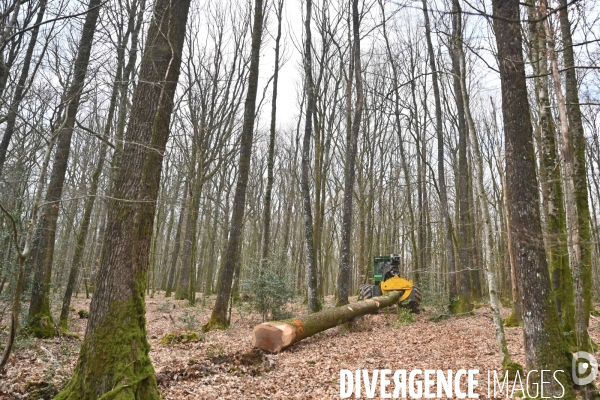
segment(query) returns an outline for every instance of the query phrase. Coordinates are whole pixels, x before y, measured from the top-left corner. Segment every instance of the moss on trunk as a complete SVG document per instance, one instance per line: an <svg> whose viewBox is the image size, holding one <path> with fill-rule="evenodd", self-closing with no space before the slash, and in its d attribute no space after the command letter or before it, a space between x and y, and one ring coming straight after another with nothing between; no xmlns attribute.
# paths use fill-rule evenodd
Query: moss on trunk
<svg viewBox="0 0 600 400"><path fill-rule="evenodd" d="M472 314L473 305L472 302L472 297L464 295L451 300L449 306L449 311L453 314Z"/></svg>
<svg viewBox="0 0 600 400"><path fill-rule="evenodd" d="M29 317L27 324L25 328L25 333L33 336L37 338L44 339L52 338L58 334L52 315L49 309L49 304L45 307L43 307L42 311L34 315Z"/></svg>
<svg viewBox="0 0 600 400"><path fill-rule="evenodd" d="M116 301L111 304L110 309L104 318L93 332L86 337L80 352L80 359L73 377L64 389L56 398L57 400L118 399L138 399L151 400L160 398L151 361L148 355L150 347L146 339L145 318L145 307L143 297L139 295L125 303Z"/></svg>

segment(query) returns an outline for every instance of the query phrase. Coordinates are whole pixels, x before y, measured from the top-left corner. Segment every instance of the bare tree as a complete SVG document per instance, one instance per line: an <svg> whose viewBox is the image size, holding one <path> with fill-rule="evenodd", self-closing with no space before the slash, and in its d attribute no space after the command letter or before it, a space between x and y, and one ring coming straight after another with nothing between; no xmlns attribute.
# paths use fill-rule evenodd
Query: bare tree
<svg viewBox="0 0 600 400"><path fill-rule="evenodd" d="M101 0L90 0L74 66L73 79L68 88L65 98L67 103L64 120L60 127L51 175L44 201L39 230L39 239L34 243L38 248L35 261L31 300L28 316L27 327L28 332L38 337L50 337L56 334L50 309L49 293L51 280L57 222L65 177L67 169L71 145L71 141L87 72L97 20L100 13Z"/></svg>
<svg viewBox="0 0 600 400"><path fill-rule="evenodd" d="M136 399L159 399L159 394L153 368L148 355L149 347L146 336L144 295L146 288L151 239L160 182L161 166L169 131L173 102L178 79L187 18L190 1L157 0L155 4L140 68L140 78L133 96L129 125L124 138L123 157L116 177L108 212L107 225L95 290L90 307L90 317L74 375L56 399L93 399L108 393L112 396L123 396Z"/></svg>
<svg viewBox="0 0 600 400"><path fill-rule="evenodd" d="M561 331L556 308L554 304L550 281L543 243L539 206L538 186L534 154L532 123L530 119L523 55L521 28L519 21L519 3L515 0L504 1L493 0L494 28L498 50L498 59L500 70L505 144L506 148L506 177L508 205L512 243L514 250L519 289L522 299L522 312L527 370L542 369L557 371L555 376L569 396L571 379L566 371L570 371L567 346ZM556 383L552 383L550 391L558 395L563 389Z"/></svg>
<svg viewBox="0 0 600 400"><path fill-rule="evenodd" d="M346 139L347 144L346 153L344 178L345 186L344 185L343 215L341 231L340 258L338 278L338 305L343 305L348 303L348 296L350 289L350 275L351 271L350 264L353 202L357 145L358 138L361 127L361 121L364 102L364 96L362 74L360 39L360 17L359 13L358 0L353 0L352 5L352 25L353 39L352 62L350 80L354 74L357 94L351 130L346 131L350 134Z"/></svg>
<svg viewBox="0 0 600 400"><path fill-rule="evenodd" d="M222 329L229 326L227 314L232 288L233 277L236 264L240 262L239 257L244 215L246 200L246 194L252 151L258 82L259 66L263 24L263 0L255 0L254 7L254 18L252 30L252 37L251 54L246 99L244 107L244 118L241 136L238 178L234 198L229 237L227 248L220 270L219 279L219 289L216 302L209 322L204 326L202 330Z"/></svg>

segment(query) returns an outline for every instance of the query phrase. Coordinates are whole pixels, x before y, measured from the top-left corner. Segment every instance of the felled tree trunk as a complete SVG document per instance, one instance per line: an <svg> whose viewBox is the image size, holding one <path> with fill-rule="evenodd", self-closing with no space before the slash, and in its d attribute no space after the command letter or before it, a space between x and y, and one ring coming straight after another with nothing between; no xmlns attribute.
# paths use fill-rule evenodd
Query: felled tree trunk
<svg viewBox="0 0 600 400"><path fill-rule="evenodd" d="M366 300L361 301L315 313L310 314L302 318L263 323L254 327L252 341L252 345L266 351L277 352L303 339L314 335L318 333L349 321L354 318L368 314L380 309L388 307L397 303L401 296L402 292L394 291L386 295Z"/></svg>

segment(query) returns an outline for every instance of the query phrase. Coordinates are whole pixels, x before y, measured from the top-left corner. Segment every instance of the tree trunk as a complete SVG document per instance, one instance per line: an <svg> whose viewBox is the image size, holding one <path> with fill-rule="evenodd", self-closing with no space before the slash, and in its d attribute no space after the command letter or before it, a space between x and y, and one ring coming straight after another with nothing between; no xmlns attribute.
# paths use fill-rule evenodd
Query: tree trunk
<svg viewBox="0 0 600 400"><path fill-rule="evenodd" d="M122 43L118 43L117 54L117 62L115 78L113 85L109 106L107 118L99 151L99 158L98 163L93 173L88 196L85 201L84 208L84 212L76 239L75 247L66 289L63 299L59 323L62 329L66 331L68 327L68 318L71 299L75 283L76 283L83 258L87 236L100 179L106 157L108 147L108 143L116 109L119 88L123 79L129 79L123 74L128 72L124 71L123 67L125 56L125 51L126 41L134 28L135 6L133 11L132 11L126 33Z"/></svg>
<svg viewBox="0 0 600 400"><path fill-rule="evenodd" d="M458 188L457 193L458 197L459 257L458 289L457 298L450 303L450 311L456 314L471 311L473 299L470 275L469 238L469 218L468 182L467 147L467 128L465 118L465 106L463 89L461 83L462 71L460 59L460 50L458 46L462 46L462 13L458 0L453 0L453 7L452 26L453 30L451 46L452 58L453 79L457 110L459 140L458 145L459 164L458 169Z"/></svg>
<svg viewBox="0 0 600 400"><path fill-rule="evenodd" d="M340 250L340 257L338 279L338 298L337 305L343 305L348 304L348 298L351 282L351 242L354 188L357 145L361 122L364 99L362 72L360 53L360 18L358 4L358 0L352 0L353 56L353 68L355 80L357 97L356 100L350 135L346 139L347 144L344 177L344 192Z"/></svg>
<svg viewBox="0 0 600 400"><path fill-rule="evenodd" d="M471 113L470 100L466 82L466 63L463 45L462 36L455 44L458 58L461 68L459 77L465 113L466 121L468 125L470 143L473 154L474 178L477 198L483 221L485 250L484 268L487 281L493 320L497 340L501 356L502 365L505 370L514 371L517 366L512 360L507 346L505 334L500 312L501 307L498 286L494 269L494 240L492 232L491 219L488 206L488 198L485 190L484 183L483 162L474 121ZM459 5L456 5L460 11Z"/></svg>
<svg viewBox="0 0 600 400"><path fill-rule="evenodd" d="M571 24L568 13L567 0L559 0L560 9L559 14L563 48L563 58L565 73L566 112L569 123L569 135L571 139L571 148L573 160L573 178L575 191L574 195L578 218L578 225L580 245L580 271L579 276L574 276L576 295L578 299L576 306L576 321L577 343L580 350L591 352L593 348L592 342L588 334L589 318L592 307L592 262L591 257L592 253L588 196L586 161L586 140L584 134L581 111L579 101L578 84L575 66L575 61L571 31Z"/></svg>
<svg viewBox="0 0 600 400"><path fill-rule="evenodd" d="M305 257L305 266L307 290L307 305L309 313L317 312L322 308L318 298L317 285L317 273L315 259L313 237L313 227L312 208L310 194L309 172L310 164L310 146L312 131L312 121L315 105L315 89L312 74L312 49L311 30L312 8L312 0L306 0L306 14L304 23L305 35L304 66L305 93L307 101L305 119L305 125L301 158L301 186L303 205L304 227Z"/></svg>
<svg viewBox="0 0 600 400"><path fill-rule="evenodd" d="M516 271L516 264L514 250L511 244L512 242L511 226L509 217L508 198L506 176L504 172L505 164L502 156L500 132L497 125L496 106L491 98L491 102L494 134L497 138L497 151L498 169L500 177L502 195L502 200L501 217L504 220L499 223L504 223L508 244L507 248L508 252L510 280L511 286L511 296L513 301L511 313L504 323L508 326L518 326L522 324L522 305L517 282Z"/></svg>
<svg viewBox="0 0 600 400"><path fill-rule="evenodd" d="M276 120L277 99L279 74L281 28L282 24L283 0L279 0L276 12L278 24L277 27L277 35L275 41L275 61L273 81L273 89L271 109L270 133L267 160L267 182L265 191L263 217L262 244L262 262L266 261L269 255L271 218L271 205L272 189L274 181L273 168L274 170L275 148Z"/></svg>
<svg viewBox="0 0 600 400"><path fill-rule="evenodd" d="M547 226L548 243L547 254L553 289L555 293L557 308L564 332L569 342L575 344L575 312L573 292L573 286L567 246L566 220L565 209L563 201L563 187L561 179L561 168L557 167L559 163L556 152L556 134L549 96L548 77L546 32L543 23L529 23L529 27L531 47L531 58L535 77L536 96L539 107L539 121L541 149L540 154L540 178L542 182L542 194ZM529 19L536 20L540 18L541 13L536 11L535 4L529 8Z"/></svg>
<svg viewBox="0 0 600 400"><path fill-rule="evenodd" d="M152 364L148 356L149 346L146 338L144 293L146 288L151 239L160 181L161 166L169 131L173 103L181 62L181 56L190 1L156 0L140 68L140 78L133 96L129 125L125 137L122 162L116 173L108 214L106 235L96 282L96 288L90 307L90 317L74 375L57 399L94 399L102 397L154 400L160 398Z"/></svg>
<svg viewBox="0 0 600 400"><path fill-rule="evenodd" d="M66 93L67 105L65 118L59 129L57 145L51 176L44 202L46 205L42 211L42 218L38 231L41 236L38 243L39 249L38 257L35 261L31 300L28 316L27 331L37 337L50 337L56 334L50 310L49 292L51 280L57 222L64 181L68 165L71 141L88 66L96 25L100 10L101 0L90 0L74 66L73 79Z"/></svg>
<svg viewBox="0 0 600 400"><path fill-rule="evenodd" d="M180 211L180 213L176 233L174 241L174 245L171 256L171 261L168 273L167 283L166 288L165 297L169 297L171 296L175 280L177 269L177 263L179 259L179 255L181 246L181 237L184 225L184 218L186 214L186 201L184 201ZM188 193L187 192L189 185L185 184L184 193Z"/></svg>
<svg viewBox="0 0 600 400"><path fill-rule="evenodd" d="M19 268L13 292L12 301L10 323L10 328L8 334L8 340L0 359L0 373L2 372L6 364L11 353L16 335L18 330L21 306L21 296L24 289L25 267L26 259L30 256L32 247L32 240L39 213L43 187L54 144L56 140L56 135L54 135L47 144L43 160L41 164L38 180L36 185L35 196L32 204L29 222L24 242L23 249L21 249L16 222L12 216L0 205L1 211L8 216L12 223L13 233L13 244L18 255Z"/></svg>
<svg viewBox="0 0 600 400"><path fill-rule="evenodd" d="M455 300L457 295L455 275L455 260L452 236L452 226L447 197L444 161L444 146L443 131L442 110L440 93L438 72L436 67L435 54L432 42L427 0L422 0L429 61L431 70L435 104L436 129L437 143L438 185L440 201L442 210L445 239L445 248L446 258L450 280L449 289L451 302ZM462 306L453 306L453 312L459 313L470 310L472 306L469 302L465 302Z"/></svg>
<svg viewBox="0 0 600 400"><path fill-rule="evenodd" d="M263 0L255 0L254 7L254 18L252 32L251 56L248 81L248 90L246 95L243 125L241 136L238 176L234 198L229 239L219 274L220 285L215 305L209 321L202 329L206 331L214 329L223 329L229 326L227 313L232 287L235 264L239 261L240 247L248 182L252 151L259 69L260 53L263 25Z"/></svg>
<svg viewBox="0 0 600 400"><path fill-rule="evenodd" d="M181 261L180 277L175 296L175 300L180 300L187 299L192 306L195 301L195 290L193 282L194 272L196 264L195 259L197 237L197 228L200 204L200 199L202 191L201 165L198 165L194 169L193 176L193 185L191 185L189 196L189 201L187 213ZM196 161L197 165L197 158L193 157Z"/></svg>
<svg viewBox="0 0 600 400"><path fill-rule="evenodd" d="M395 291L386 295L345 305L331 309L311 314L305 317L301 318L279 321L274 321L265 323L255 326L253 330L252 345L261 349L272 352L277 352L303 339L347 322L353 319L393 305L397 303L402 293Z"/></svg>
<svg viewBox="0 0 600 400"><path fill-rule="evenodd" d="M539 210L539 201L533 140L533 129L531 124L523 58L519 6L518 0L493 0L494 26L498 51L498 60L500 68L503 116L506 152L506 176L509 216L519 289L522 301L522 312L527 370L548 370L557 371L554 376L564 386L567 397L572 397L570 370L570 361L567 356L568 350L560 328L545 255ZM554 381L550 386L550 393L559 394L563 389ZM529 379L529 386L533 383L533 379Z"/></svg>
<svg viewBox="0 0 600 400"><path fill-rule="evenodd" d="M183 239L183 246L181 250L181 266L179 270L179 277L175 292L175 299L180 300L189 299L189 294L191 270L191 266L193 242L196 240L195 235L195 226L197 222L197 212L193 210L198 208L200 202L195 200L196 176L197 167L196 164L197 154L195 141L193 138L192 143L193 149L191 157L192 163L188 178L188 191L186 194L186 203L185 227Z"/></svg>

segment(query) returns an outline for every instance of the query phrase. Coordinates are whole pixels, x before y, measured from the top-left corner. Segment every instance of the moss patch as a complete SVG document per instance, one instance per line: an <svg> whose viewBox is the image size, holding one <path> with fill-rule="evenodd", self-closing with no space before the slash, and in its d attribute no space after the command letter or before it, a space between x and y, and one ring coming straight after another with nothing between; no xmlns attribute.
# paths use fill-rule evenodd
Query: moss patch
<svg viewBox="0 0 600 400"><path fill-rule="evenodd" d="M202 333L194 332L187 332L185 333L170 333L166 335L161 339L160 344L166 345L170 345L180 343L193 343L202 341L206 338Z"/></svg>
<svg viewBox="0 0 600 400"><path fill-rule="evenodd" d="M26 390L29 395L29 398L35 400L40 400L51 399L59 392L54 384L41 381L43 382L28 382L26 386Z"/></svg>
<svg viewBox="0 0 600 400"><path fill-rule="evenodd" d="M518 372L521 378L522 377L524 373L523 368L520 364L512 361L507 361L509 362L504 363L503 368L504 371L508 373L509 380L514 381L514 380L516 376Z"/></svg>
<svg viewBox="0 0 600 400"><path fill-rule="evenodd" d="M53 321L51 315L36 315L34 318L30 319L25 329L25 333L34 337L44 339L51 338L55 337L58 333Z"/></svg>
<svg viewBox="0 0 600 400"><path fill-rule="evenodd" d="M212 316L208 323L202 326L202 332L209 332L213 330L225 330L229 328L229 323L226 321L222 321L219 319Z"/></svg>
<svg viewBox="0 0 600 400"><path fill-rule="evenodd" d="M473 305L471 297L466 296L460 296L451 300L449 305L449 309L450 313L455 315L462 314L472 314Z"/></svg>
<svg viewBox="0 0 600 400"><path fill-rule="evenodd" d="M522 326L522 321L520 317L516 315L514 311L512 311L510 315L505 319L503 321L505 326L508 327L517 327Z"/></svg>
<svg viewBox="0 0 600 400"><path fill-rule="evenodd" d="M89 311L82 309L78 311L79 318L82 319L88 319L89 317Z"/></svg>

